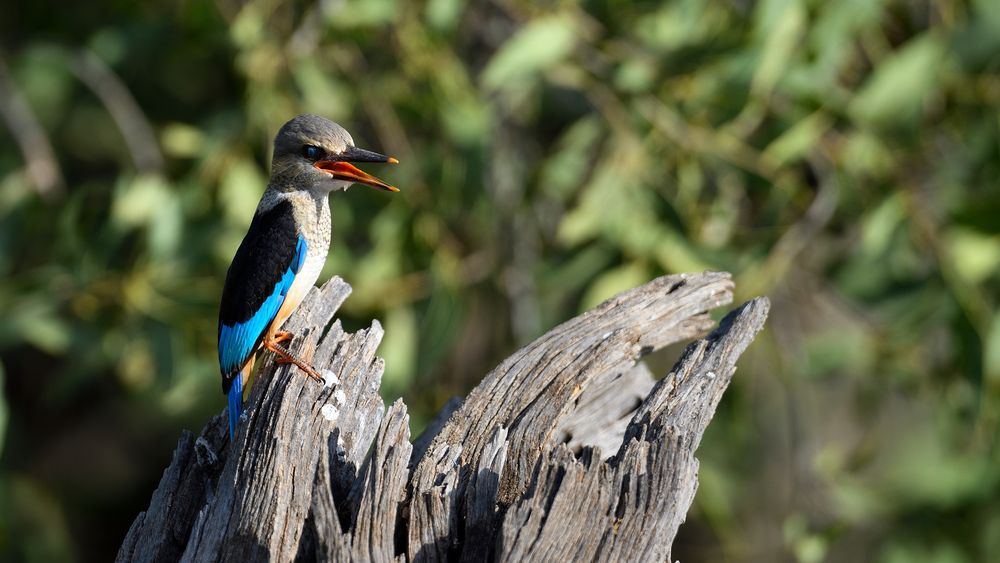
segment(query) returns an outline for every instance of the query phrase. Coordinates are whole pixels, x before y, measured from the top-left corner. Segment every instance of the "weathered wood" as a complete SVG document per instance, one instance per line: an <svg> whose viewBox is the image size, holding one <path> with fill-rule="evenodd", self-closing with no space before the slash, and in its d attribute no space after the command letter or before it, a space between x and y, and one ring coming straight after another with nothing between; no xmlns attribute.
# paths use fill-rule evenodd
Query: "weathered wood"
<svg viewBox="0 0 1000 563"><path fill-rule="evenodd" d="M669 561L671 543L692 502L697 484L697 462L693 453L735 371L735 361L762 327L768 313L767 299L757 298L730 314L709 337L691 344L672 372L658 383L628 424L625 440L614 457L603 463L597 450L585 449L579 460L562 444L546 452L535 470L530 491L512 507L505 520L498 559L514 561L533 560Z"/></svg>
<svg viewBox="0 0 1000 563"><path fill-rule="evenodd" d="M730 302L732 283L727 273L666 276L610 299L595 309L558 326L504 361L463 401L453 400L411 446L406 406L398 400L385 412L378 390L384 365L375 353L383 333L378 323L354 334L345 333L333 316L351 289L338 277L311 293L287 325L297 336L291 347L326 376L326 385L310 380L291 368L265 360L247 404L245 419L230 445L222 413L209 422L197 440L185 432L147 510L136 518L119 551L117 561L341 560L665 560L697 487L697 461L693 454L735 369L736 360L763 325L768 307L766 299L752 300L729 315L711 335L690 345L670 374L656 383L638 358L668 344L703 334L713 325L707 311Z"/></svg>
<svg viewBox="0 0 1000 563"><path fill-rule="evenodd" d="M412 447L409 441L409 420L405 406L401 400L396 400L386 417L375 440L374 450L362 468L361 476L356 482L350 498L352 507L355 509L351 523L352 535L352 553L355 560L384 561L393 559L395 550L395 531L397 527L398 510L405 497L407 469Z"/></svg>
<svg viewBox="0 0 1000 563"><path fill-rule="evenodd" d="M598 378L580 394L573 409L561 421L553 442L565 444L572 452L579 453L584 446L591 446L611 456L622 443L626 429L633 415L648 395L655 384L653 376L646 365L640 362L624 372Z"/></svg>

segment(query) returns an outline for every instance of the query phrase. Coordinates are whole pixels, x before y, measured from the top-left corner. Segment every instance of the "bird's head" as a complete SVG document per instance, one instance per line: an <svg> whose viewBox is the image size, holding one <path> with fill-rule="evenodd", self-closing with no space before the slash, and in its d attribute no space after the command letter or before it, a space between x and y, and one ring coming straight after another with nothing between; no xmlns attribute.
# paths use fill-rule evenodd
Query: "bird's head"
<svg viewBox="0 0 1000 563"><path fill-rule="evenodd" d="M375 152L357 148L350 134L341 126L320 116L306 114L298 116L284 124L276 135L272 163L273 186L284 191L305 190L326 193L336 190L345 190L354 183L361 183L383 190L398 192L397 188L355 167L352 163L365 162L396 163L396 159Z"/></svg>

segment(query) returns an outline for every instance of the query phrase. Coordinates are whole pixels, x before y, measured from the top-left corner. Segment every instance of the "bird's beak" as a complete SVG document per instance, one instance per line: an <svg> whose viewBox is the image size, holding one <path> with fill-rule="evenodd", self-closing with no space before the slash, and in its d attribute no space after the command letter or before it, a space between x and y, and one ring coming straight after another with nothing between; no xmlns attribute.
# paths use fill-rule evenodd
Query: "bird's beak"
<svg viewBox="0 0 1000 563"><path fill-rule="evenodd" d="M394 164L399 162L394 158L371 151L349 146L344 152L331 159L326 159L315 162L314 166L331 174L333 178L353 182L365 184L380 189L393 192L399 192L399 189L353 166L350 162L378 162Z"/></svg>

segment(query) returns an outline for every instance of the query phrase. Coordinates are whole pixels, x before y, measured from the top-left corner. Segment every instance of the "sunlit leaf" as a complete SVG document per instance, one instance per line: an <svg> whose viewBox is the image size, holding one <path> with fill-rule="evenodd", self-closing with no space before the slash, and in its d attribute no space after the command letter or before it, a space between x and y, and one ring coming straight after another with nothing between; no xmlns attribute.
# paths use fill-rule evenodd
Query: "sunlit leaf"
<svg viewBox="0 0 1000 563"><path fill-rule="evenodd" d="M191 158L199 156L205 147L205 135L196 127L181 123L172 123L164 126L160 136L162 147L168 155L176 157Z"/></svg>
<svg viewBox="0 0 1000 563"><path fill-rule="evenodd" d="M571 126L559 141L553 154L547 159L541 172L541 187L548 193L561 199L567 198L578 190L591 167L591 155L594 154L595 144L601 139L602 129L599 121L591 118L584 118Z"/></svg>
<svg viewBox="0 0 1000 563"><path fill-rule="evenodd" d="M947 71L943 66L946 60L943 42L939 37L931 33L926 33L910 41L899 50L891 54L875 70L856 97L850 103L849 114L860 123L882 126L910 124L920 117L926 104L941 86L942 73Z"/></svg>
<svg viewBox="0 0 1000 563"><path fill-rule="evenodd" d="M645 59L636 58L631 60L625 61L618 71L615 76L615 84L620 90L630 92L638 92L645 91L655 86L654 81L656 77L656 67L653 61Z"/></svg>
<svg viewBox="0 0 1000 563"><path fill-rule="evenodd" d="M354 105L351 93L346 87L337 80L337 76L325 71L312 60L307 59L302 61L294 67L294 77L303 94L305 108L308 112L326 116L331 119L339 122L343 122L351 118L351 109Z"/></svg>
<svg viewBox="0 0 1000 563"><path fill-rule="evenodd" d="M335 4L335 9L328 10L328 15L331 25L338 28L367 27L376 26L392 21L398 14L397 0L352 0L352 1Z"/></svg>
<svg viewBox="0 0 1000 563"><path fill-rule="evenodd" d="M580 305L581 310L587 310L596 306L605 300L627 290L643 284L652 279L645 265L639 262L634 262L607 271L598 276L586 291Z"/></svg>
<svg viewBox="0 0 1000 563"><path fill-rule="evenodd" d="M430 0L427 5L426 14L426 19L431 26L439 30L451 30L456 25L465 3L460 0Z"/></svg>
<svg viewBox="0 0 1000 563"><path fill-rule="evenodd" d="M850 173L865 176L883 177L895 170L896 162L890 150L881 139L867 132L857 131L848 137L844 149L844 153L841 165Z"/></svg>
<svg viewBox="0 0 1000 563"><path fill-rule="evenodd" d="M386 316L384 322L385 336L379 348L379 354L386 359L386 369L382 380L383 392L383 397L390 401L394 395L398 396L412 381L417 363L417 320L411 309L403 307L399 307L391 310Z"/></svg>
<svg viewBox="0 0 1000 563"><path fill-rule="evenodd" d="M152 175L143 175L130 180L123 179L117 187L111 211L112 220L124 227L136 227L147 225L153 221L158 213L170 200L169 188L161 177Z"/></svg>
<svg viewBox="0 0 1000 563"><path fill-rule="evenodd" d="M440 113L444 127L449 137L460 143L468 145L481 145L489 129L489 113L484 105L473 99L462 99L456 103L443 108Z"/></svg>
<svg viewBox="0 0 1000 563"><path fill-rule="evenodd" d="M983 370L987 380L991 383L993 389L1000 388L1000 311L993 316L989 330L984 339L983 346Z"/></svg>
<svg viewBox="0 0 1000 563"><path fill-rule="evenodd" d="M861 224L862 234L860 249L868 256L874 258L881 257L889 248L893 234L904 219L905 213L902 198L899 194L894 194L883 201L879 206L864 217Z"/></svg>
<svg viewBox="0 0 1000 563"><path fill-rule="evenodd" d="M0 337L9 342L24 342L50 354L59 355L68 349L72 337L71 328L66 321L58 316L55 302L36 295L30 296L20 296L15 305L9 309L3 323L0 327Z"/></svg>
<svg viewBox="0 0 1000 563"><path fill-rule="evenodd" d="M766 22L760 29L764 42L760 60L754 75L752 87L759 94L765 94L771 90L789 66L790 59L797 53L799 44L805 29L806 17L805 8L799 0L774 0L763 3L767 6L760 9L766 14L760 18Z"/></svg>
<svg viewBox="0 0 1000 563"><path fill-rule="evenodd" d="M238 157L233 157L227 162L219 189L220 202L225 213L226 218L235 225L247 226L255 211L258 201L266 186L266 179L257 166L250 160Z"/></svg>
<svg viewBox="0 0 1000 563"><path fill-rule="evenodd" d="M986 235L967 229L956 228L949 231L948 238L950 249L957 272L967 281L974 284L979 283L1000 271L1000 236Z"/></svg>
<svg viewBox="0 0 1000 563"><path fill-rule="evenodd" d="M563 60L569 55L578 38L579 33L572 18L557 15L537 19L528 24L507 41L490 60L483 72L483 84L490 90L502 89L506 84L529 78Z"/></svg>
<svg viewBox="0 0 1000 563"><path fill-rule="evenodd" d="M815 113L801 120L769 144L763 154L778 164L785 164L804 157L812 151L823 134L828 131L832 124L832 118L822 113Z"/></svg>

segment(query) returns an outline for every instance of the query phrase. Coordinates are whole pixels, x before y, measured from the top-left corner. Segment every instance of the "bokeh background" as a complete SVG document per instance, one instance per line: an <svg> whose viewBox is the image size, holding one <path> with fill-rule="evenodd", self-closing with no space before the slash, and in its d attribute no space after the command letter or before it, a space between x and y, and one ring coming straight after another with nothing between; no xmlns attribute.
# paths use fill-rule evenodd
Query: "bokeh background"
<svg viewBox="0 0 1000 563"><path fill-rule="evenodd" d="M393 196L360 187L334 197L334 249L323 275L341 274L355 287L341 314L350 329L379 318L386 328L384 398L405 397L417 431L450 396L465 394L499 360L554 325L618 292L666 273L715 269L733 272L739 300L766 293L774 305L767 329L749 350L700 450L701 487L674 553L682 561L995 561L1000 554L1000 314L1000 3L993 0L697 0L647 1L403 0L94 2L78 5L41 0L3 3L0 17L0 561L108 561L134 517L145 507L183 427L196 430L222 409L215 348L217 309L224 274L266 182L270 139L282 122L300 112L316 112L346 125L360 145L398 156L399 166L372 169L404 190Z"/></svg>

